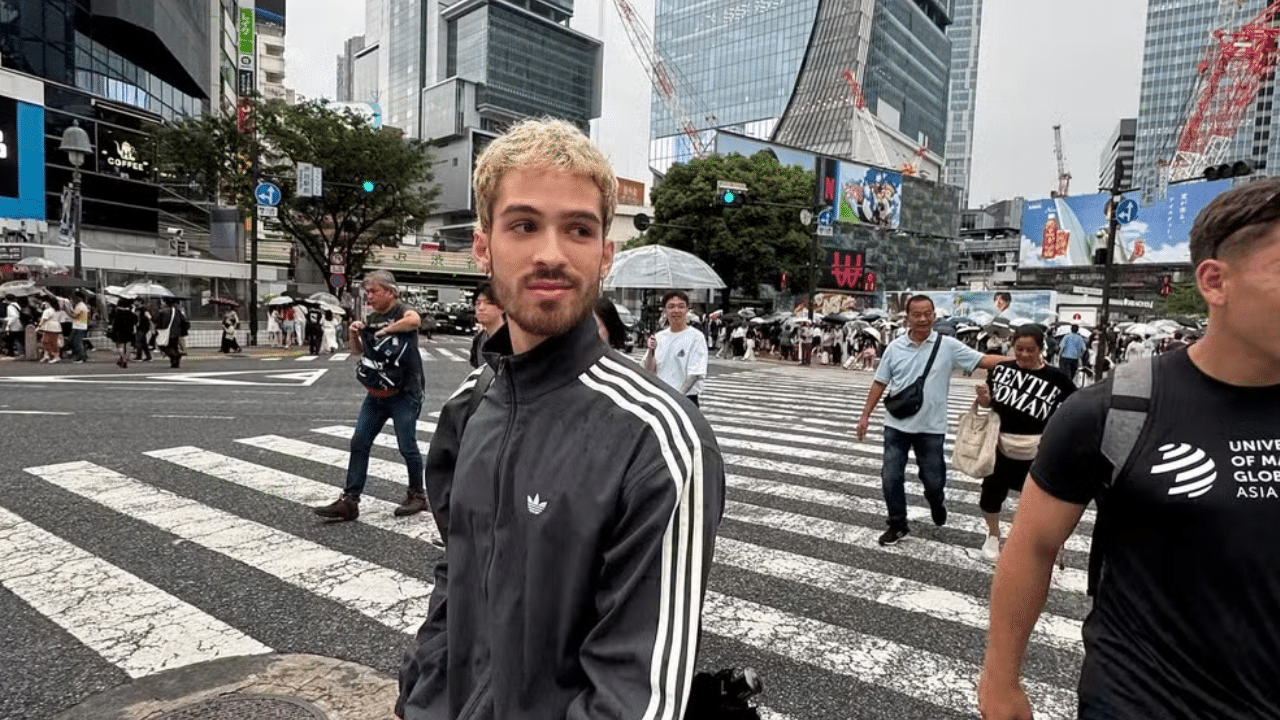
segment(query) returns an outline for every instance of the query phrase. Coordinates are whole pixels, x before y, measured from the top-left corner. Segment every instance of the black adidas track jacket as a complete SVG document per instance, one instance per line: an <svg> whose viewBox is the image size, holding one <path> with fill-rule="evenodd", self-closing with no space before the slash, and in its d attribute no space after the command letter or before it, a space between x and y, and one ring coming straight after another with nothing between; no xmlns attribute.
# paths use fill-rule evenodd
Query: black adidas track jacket
<svg viewBox="0 0 1280 720"><path fill-rule="evenodd" d="M576 329L513 357L505 328L483 348L496 376L487 387L477 387L478 369L445 404L427 457L426 482L433 511L447 526L447 553L434 572L436 583L427 618L401 669L397 713L406 720L580 720L593 719L680 720L688 697L697 649L702 601L724 503L724 475L721 454L708 423L688 400L601 342L590 315ZM473 416L466 418L474 392L485 393Z"/></svg>

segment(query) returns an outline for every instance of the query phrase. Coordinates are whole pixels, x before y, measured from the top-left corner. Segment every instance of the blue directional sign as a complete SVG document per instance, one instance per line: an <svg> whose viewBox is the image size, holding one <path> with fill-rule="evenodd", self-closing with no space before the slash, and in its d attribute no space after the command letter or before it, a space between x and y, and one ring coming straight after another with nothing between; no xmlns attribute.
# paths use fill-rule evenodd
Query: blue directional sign
<svg viewBox="0 0 1280 720"><path fill-rule="evenodd" d="M1124 198L1118 205L1115 211L1115 217L1120 224L1127 224L1137 219L1139 208L1138 202L1130 198Z"/></svg>
<svg viewBox="0 0 1280 720"><path fill-rule="evenodd" d="M835 218L834 210L827 209L818 214L818 224L821 226L830 226L834 224Z"/></svg>
<svg viewBox="0 0 1280 720"><path fill-rule="evenodd" d="M277 206L282 198L281 192L278 186L268 182L264 182L257 185L254 193L259 205Z"/></svg>

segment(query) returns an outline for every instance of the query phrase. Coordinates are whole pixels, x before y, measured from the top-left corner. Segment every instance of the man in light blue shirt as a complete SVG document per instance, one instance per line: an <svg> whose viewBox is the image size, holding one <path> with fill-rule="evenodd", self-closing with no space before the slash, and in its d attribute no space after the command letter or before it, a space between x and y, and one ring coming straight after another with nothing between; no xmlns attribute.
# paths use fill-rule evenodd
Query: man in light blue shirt
<svg viewBox="0 0 1280 720"><path fill-rule="evenodd" d="M1059 367L1074 381L1079 368L1080 361L1086 350L1087 344L1084 338L1079 333L1079 326L1073 324L1070 328L1070 332L1063 336L1060 342L1059 357Z"/></svg>
<svg viewBox="0 0 1280 720"><path fill-rule="evenodd" d="M907 301L909 333L893 341L886 347L856 430L859 441L865 437L872 413L887 389L890 397L901 392L921 377L936 346L937 354L923 387L923 402L918 412L906 418L896 418L886 411L884 422L884 458L882 470L883 490L888 512L888 530L878 539L881 546L894 545L909 532L905 494L905 475L908 450L914 450L925 497L929 503L934 524L941 526L946 523L945 492L946 470L943 446L948 420L947 398L952 369L960 369L968 373L979 367L989 370L1010 357L980 353L952 337L940 335L932 330L935 319L934 304L928 296L916 295Z"/></svg>

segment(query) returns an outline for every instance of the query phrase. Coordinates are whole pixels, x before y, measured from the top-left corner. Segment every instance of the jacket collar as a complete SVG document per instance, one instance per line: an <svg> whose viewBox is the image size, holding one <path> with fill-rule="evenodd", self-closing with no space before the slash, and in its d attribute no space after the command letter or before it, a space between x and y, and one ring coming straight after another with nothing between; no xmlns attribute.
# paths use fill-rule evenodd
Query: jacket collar
<svg viewBox="0 0 1280 720"><path fill-rule="evenodd" d="M499 376L509 375L514 386L517 399L530 399L559 388L576 378L597 362L609 349L599 336L596 321L589 312L577 326L565 334L548 338L529 351L519 355L512 354L509 329L505 324L497 333L483 344L482 349L486 363L493 367Z"/></svg>

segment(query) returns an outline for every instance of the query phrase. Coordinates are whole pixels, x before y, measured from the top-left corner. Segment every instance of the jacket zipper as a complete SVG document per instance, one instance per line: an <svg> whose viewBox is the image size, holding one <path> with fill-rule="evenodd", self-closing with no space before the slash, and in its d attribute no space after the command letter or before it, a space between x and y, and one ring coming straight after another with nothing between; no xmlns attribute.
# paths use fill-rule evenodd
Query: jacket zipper
<svg viewBox="0 0 1280 720"><path fill-rule="evenodd" d="M497 371L497 377L506 376L509 388L509 406L507 422L498 452L499 463L493 489L493 517L491 523L491 549L486 568L483 587L485 600L489 600L489 583L497 550L497 528L500 512L500 491L502 479L505 475L505 471L507 454L506 450L515 420L516 408L514 379L511 374L505 358L501 358Z"/></svg>

